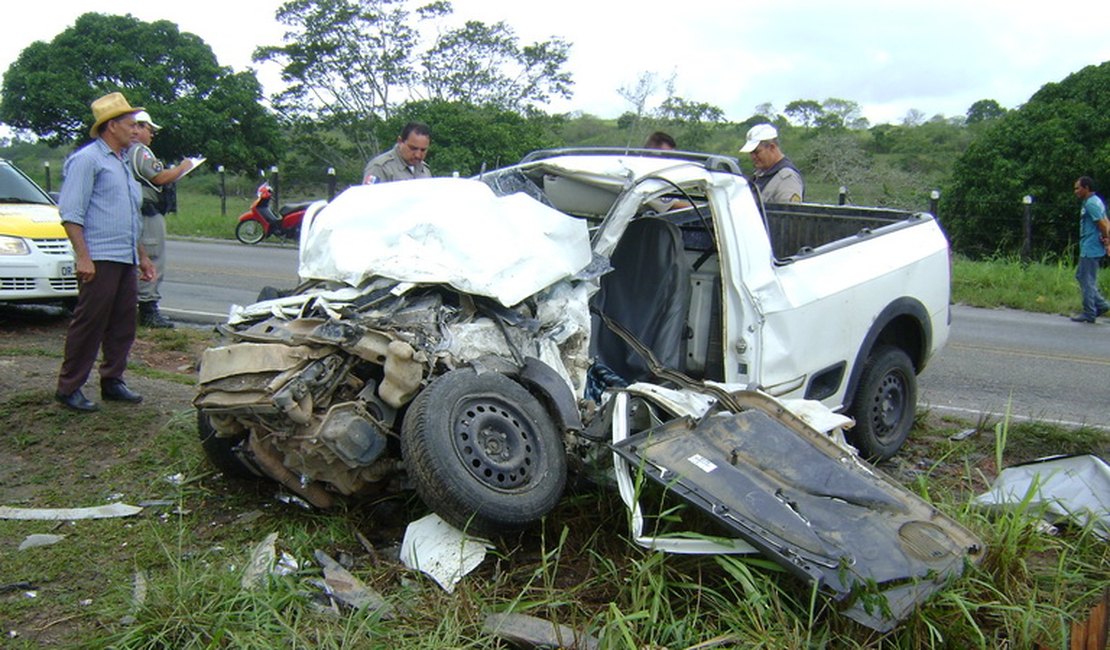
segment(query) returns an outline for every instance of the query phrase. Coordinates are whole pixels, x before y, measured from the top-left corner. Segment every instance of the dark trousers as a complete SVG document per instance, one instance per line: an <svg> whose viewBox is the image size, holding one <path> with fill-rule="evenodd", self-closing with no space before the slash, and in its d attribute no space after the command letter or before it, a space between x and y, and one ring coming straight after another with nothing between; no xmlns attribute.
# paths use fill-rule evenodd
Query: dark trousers
<svg viewBox="0 0 1110 650"><path fill-rule="evenodd" d="M135 265L95 260L96 273L92 281L80 284L77 306L67 332L64 357L58 380L58 393L68 394L81 388L88 379L99 351L104 352L99 371L101 379L122 379L136 332L137 288L137 274Z"/></svg>

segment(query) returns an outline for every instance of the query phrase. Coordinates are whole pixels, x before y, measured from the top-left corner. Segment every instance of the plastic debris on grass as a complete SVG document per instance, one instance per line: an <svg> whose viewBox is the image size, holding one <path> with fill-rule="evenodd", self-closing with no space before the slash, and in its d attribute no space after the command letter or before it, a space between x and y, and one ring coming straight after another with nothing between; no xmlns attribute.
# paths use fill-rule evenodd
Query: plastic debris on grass
<svg viewBox="0 0 1110 650"><path fill-rule="evenodd" d="M1091 525L1093 533L1104 540L1110 541L1110 465L1100 458L1092 455L1050 457L1006 468L1000 473L989 491L976 497L974 502L989 507L1014 506L1027 502L1030 508L1043 507L1050 524L1069 519L1081 526Z"/></svg>
<svg viewBox="0 0 1110 650"><path fill-rule="evenodd" d="M323 569L323 580L322 585L326 593L337 601L356 610L362 610L379 613L382 619L392 619L395 615L393 607L377 592L365 584L324 551L316 550L315 557Z"/></svg>
<svg viewBox="0 0 1110 650"><path fill-rule="evenodd" d="M142 511L143 508L122 503L114 503L106 505L93 507L60 509L56 508L16 508L4 506L0 506L0 519L19 520L48 520L53 521L110 518L130 516Z"/></svg>
<svg viewBox="0 0 1110 650"><path fill-rule="evenodd" d="M448 593L453 593L456 584L483 561L487 550L494 547L489 541L471 536L455 528L433 513L411 523L407 526L402 543L401 559L406 567L423 572L432 578Z"/></svg>
<svg viewBox="0 0 1110 650"><path fill-rule="evenodd" d="M32 534L27 536L17 549L21 551L26 549L52 545L57 543L64 539L66 535L46 534Z"/></svg>

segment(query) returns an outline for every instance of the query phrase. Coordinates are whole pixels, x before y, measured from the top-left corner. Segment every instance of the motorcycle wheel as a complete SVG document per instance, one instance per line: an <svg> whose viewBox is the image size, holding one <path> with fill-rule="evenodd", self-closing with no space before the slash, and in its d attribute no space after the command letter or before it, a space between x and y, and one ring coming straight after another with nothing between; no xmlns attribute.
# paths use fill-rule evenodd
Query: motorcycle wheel
<svg viewBox="0 0 1110 650"><path fill-rule="evenodd" d="M262 224L254 219L239 222L235 230L236 238L242 243L250 245L256 244L263 240L266 235L266 231Z"/></svg>
<svg viewBox="0 0 1110 650"><path fill-rule="evenodd" d="M460 529L493 536L521 529L544 516L559 503L568 476L565 451L554 422L538 400L514 380L493 371L478 375L472 368L450 371L433 381L411 404L403 422L401 436L402 454L410 476L422 501L445 520Z"/></svg>

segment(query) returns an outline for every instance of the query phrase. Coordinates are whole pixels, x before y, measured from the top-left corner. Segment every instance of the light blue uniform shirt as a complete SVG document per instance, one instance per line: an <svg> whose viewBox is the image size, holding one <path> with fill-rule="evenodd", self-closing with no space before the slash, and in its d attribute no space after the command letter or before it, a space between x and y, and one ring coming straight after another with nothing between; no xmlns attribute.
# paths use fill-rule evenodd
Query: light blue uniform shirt
<svg viewBox="0 0 1110 650"><path fill-rule="evenodd" d="M1100 258L1105 254L1105 250L1099 239L1099 232L1096 223L1106 215L1106 208L1101 199L1095 195L1091 195L1084 202L1081 208L1080 241L1080 256Z"/></svg>
<svg viewBox="0 0 1110 650"><path fill-rule="evenodd" d="M137 265L139 261L137 249L141 230L140 208L142 199L141 186L134 178L126 156L118 157L103 140L99 138L68 157L63 166L63 180L59 195L59 205L62 221L82 225L90 258L95 261L109 261Z"/></svg>

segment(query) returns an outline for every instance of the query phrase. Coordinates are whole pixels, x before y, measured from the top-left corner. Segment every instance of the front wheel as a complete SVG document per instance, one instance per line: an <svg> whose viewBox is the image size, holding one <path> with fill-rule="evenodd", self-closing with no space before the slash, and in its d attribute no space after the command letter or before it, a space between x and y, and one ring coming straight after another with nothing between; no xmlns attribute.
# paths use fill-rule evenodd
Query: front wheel
<svg viewBox="0 0 1110 650"><path fill-rule="evenodd" d="M230 437L218 436L209 415L198 408L197 413L198 434L204 452L210 462L226 476L232 478L256 478L260 477L260 472L253 468L253 464L244 448L246 444L247 434Z"/></svg>
<svg viewBox="0 0 1110 650"><path fill-rule="evenodd" d="M858 448L862 456L874 462L888 459L895 455L907 438L915 417L917 388L914 367L907 353L898 347L884 345L874 349L865 363L850 413L857 422L848 434L849 441Z"/></svg>
<svg viewBox="0 0 1110 650"><path fill-rule="evenodd" d="M517 382L496 372L476 373L472 368L453 370L434 380L411 404L403 422L401 437L403 458L416 490L427 505L449 523L461 529L491 536L518 530L546 515L557 505L567 480L566 454L557 428L540 402Z"/></svg>
<svg viewBox="0 0 1110 650"><path fill-rule="evenodd" d="M266 235L266 229L260 222L254 219L248 219L239 223L236 228L235 234L237 239L242 243L251 245L256 244L263 240Z"/></svg>

